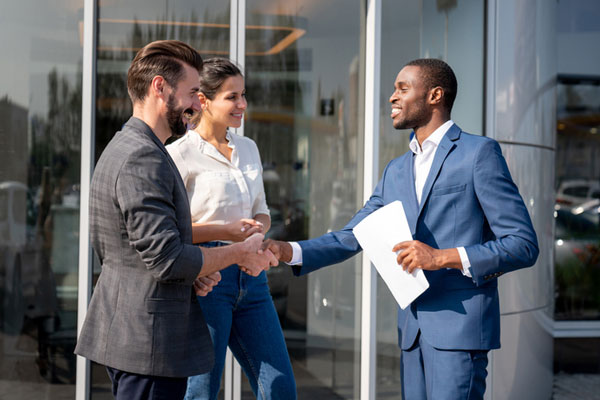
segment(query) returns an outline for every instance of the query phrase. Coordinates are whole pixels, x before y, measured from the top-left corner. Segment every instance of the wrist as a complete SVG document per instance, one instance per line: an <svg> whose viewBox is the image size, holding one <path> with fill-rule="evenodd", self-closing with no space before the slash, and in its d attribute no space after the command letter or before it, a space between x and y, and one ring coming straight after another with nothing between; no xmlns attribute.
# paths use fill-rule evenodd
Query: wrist
<svg viewBox="0 0 600 400"><path fill-rule="evenodd" d="M246 257L246 250L243 242L235 242L230 245L232 257L231 264L236 264L240 265L243 264Z"/></svg>
<svg viewBox="0 0 600 400"><path fill-rule="evenodd" d="M452 268L462 270L462 265L458 251L455 247L451 249L440 249L436 250L435 263L438 269L445 268Z"/></svg>
<svg viewBox="0 0 600 400"><path fill-rule="evenodd" d="M280 246L281 250L281 261L288 263L292 261L293 255L293 249L290 243L288 242L282 242L282 245Z"/></svg>

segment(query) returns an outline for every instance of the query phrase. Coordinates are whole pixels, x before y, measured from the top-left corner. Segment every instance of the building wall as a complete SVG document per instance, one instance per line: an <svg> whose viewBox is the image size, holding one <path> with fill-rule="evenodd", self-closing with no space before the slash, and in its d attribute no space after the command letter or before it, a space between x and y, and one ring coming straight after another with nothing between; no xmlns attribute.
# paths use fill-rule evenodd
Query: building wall
<svg viewBox="0 0 600 400"><path fill-rule="evenodd" d="M556 124L556 2L521 0L489 1L488 84L487 135L499 141L514 179L529 210L538 236L540 255L534 267L518 271L500 278L502 349L491 352L487 399L547 399L551 397L553 373L552 368L552 339L551 323L553 304L553 253L554 155Z"/></svg>

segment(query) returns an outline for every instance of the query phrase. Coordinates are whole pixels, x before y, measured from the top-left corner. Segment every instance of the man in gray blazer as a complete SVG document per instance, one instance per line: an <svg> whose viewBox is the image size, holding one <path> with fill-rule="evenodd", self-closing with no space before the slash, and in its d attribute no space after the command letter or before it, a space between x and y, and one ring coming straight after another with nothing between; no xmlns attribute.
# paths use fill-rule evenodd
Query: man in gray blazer
<svg viewBox="0 0 600 400"><path fill-rule="evenodd" d="M92 244L102 264L102 271L94 291L84 324L74 353L106 366L113 385L113 393L117 399L170 399L183 398L186 388L186 377L210 371L213 364L213 349L208 330L194 292L205 295L220 279L219 270L236 263L253 276L278 263L270 252L259 253L262 235L250 237L247 241L223 247L203 248L192 245L192 227L186 190L177 169L163 144L171 135L184 133L188 115L200 109L197 94L202 59L195 49L179 41L157 41L149 44L138 52L128 71L128 91L133 103L133 115L106 147L96 166L90 189L90 227Z"/></svg>

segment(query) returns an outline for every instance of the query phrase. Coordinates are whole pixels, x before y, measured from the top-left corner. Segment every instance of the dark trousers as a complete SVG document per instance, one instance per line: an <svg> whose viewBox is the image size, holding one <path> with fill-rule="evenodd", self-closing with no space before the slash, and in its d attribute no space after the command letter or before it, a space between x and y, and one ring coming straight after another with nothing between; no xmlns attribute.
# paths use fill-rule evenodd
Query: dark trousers
<svg viewBox="0 0 600 400"><path fill-rule="evenodd" d="M187 378L175 378L143 375L131 373L112 368L107 366L106 368L112 383L112 391L116 400L170 400L183 399L185 395L187 384Z"/></svg>

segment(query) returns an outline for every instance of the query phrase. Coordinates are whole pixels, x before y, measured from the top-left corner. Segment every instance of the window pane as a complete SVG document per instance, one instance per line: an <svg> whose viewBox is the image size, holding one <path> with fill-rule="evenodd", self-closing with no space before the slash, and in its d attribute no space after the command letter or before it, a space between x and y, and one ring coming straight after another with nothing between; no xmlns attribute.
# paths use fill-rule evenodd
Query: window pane
<svg viewBox="0 0 600 400"><path fill-rule="evenodd" d="M555 320L600 320L600 298L598 290L600 286L600 202L598 198L600 187L600 140L598 133L600 129L600 77L577 78L561 77L557 91L558 98L557 107L556 182L557 193L555 209L555 285L556 291Z"/></svg>
<svg viewBox="0 0 600 400"><path fill-rule="evenodd" d="M2 394L7 394L13 399L42 399L75 398L75 358L73 351L76 341L81 117L81 30L83 1L76 0L45 2L26 0L2 3L2 13L0 53L4 55L0 67L0 373L2 377Z"/></svg>
<svg viewBox="0 0 600 400"><path fill-rule="evenodd" d="M272 218L271 237L286 240L313 238L344 226L361 205L362 170L363 58L361 47L364 42L364 10L360 3L342 0L322 2L318 1L248 0L246 19L246 83L249 104L244 134L257 142L263 162L265 187ZM293 277L289 266L270 269L268 276L272 294L283 327L297 382L299 397L332 398L358 398L360 347L360 256L300 278ZM253 398L245 380L244 398Z"/></svg>
<svg viewBox="0 0 600 400"><path fill-rule="evenodd" d="M155 40L174 39L184 41L198 50L204 59L217 55L227 57L229 53L230 11L230 2L215 0L202 1L190 0L130 0L124 1L98 0L97 92L96 105L96 132L95 147L97 160L107 144L113 136L132 115L131 103L127 91L127 71L137 51L148 43ZM104 367L93 363L92 372L92 399L111 398L110 382ZM95 280L100 272L99 263L95 259L94 274Z"/></svg>

